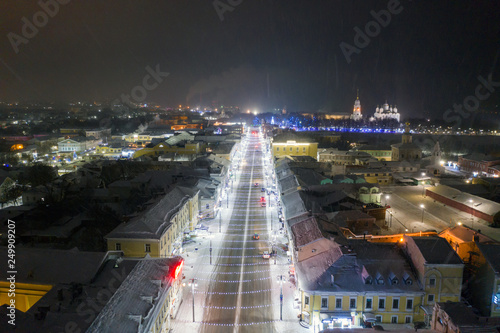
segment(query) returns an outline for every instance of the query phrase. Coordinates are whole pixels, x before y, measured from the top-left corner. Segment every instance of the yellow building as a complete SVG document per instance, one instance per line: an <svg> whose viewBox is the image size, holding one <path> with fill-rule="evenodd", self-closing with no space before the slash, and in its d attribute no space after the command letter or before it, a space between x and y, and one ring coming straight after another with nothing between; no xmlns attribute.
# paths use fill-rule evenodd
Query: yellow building
<svg viewBox="0 0 500 333"><path fill-rule="evenodd" d="M424 297L424 293L405 258L394 248L394 244L370 243L359 241L352 241L343 246L338 245L336 250L327 252L297 263L298 285L301 292L301 319L305 321L317 331L327 328L361 326L365 322L371 322L407 324L419 320L419 309Z"/></svg>
<svg viewBox="0 0 500 333"><path fill-rule="evenodd" d="M386 146L365 145L358 148L357 151L364 152L369 154L373 157L380 161L391 161L392 152L392 148L390 146L384 147Z"/></svg>
<svg viewBox="0 0 500 333"><path fill-rule="evenodd" d="M6 279L10 276L6 270L0 278L0 306L5 304L9 305L14 299L14 306L18 311L26 312L49 292L55 292L51 289L60 284L70 285L72 283L87 283L93 278L96 272L107 256L107 253L89 252L81 252L75 249L70 251L66 250L59 250L35 248L27 248L17 247L16 252L15 261L21 264L16 265L15 283L15 287L11 288L12 281ZM8 251L7 247L0 248L0 253L4 258L8 258ZM15 289L14 293L10 290Z"/></svg>
<svg viewBox="0 0 500 333"><path fill-rule="evenodd" d="M144 257L148 255L152 257L167 257L179 253L182 246L182 238L185 230L193 231L198 221L198 216L199 206L198 201L199 191L179 186L176 186L161 199L152 204L142 215L136 217L131 220L120 225L106 236L109 251L110 250L122 251L126 257Z"/></svg>
<svg viewBox="0 0 500 333"><path fill-rule="evenodd" d="M199 154L202 149L200 143L196 142L187 142L183 144L171 145L165 142L161 142L152 147L148 147L144 148L138 150L134 153L133 158L137 158L141 156L147 156L156 157L170 153L173 153L187 155Z"/></svg>
<svg viewBox="0 0 500 333"><path fill-rule="evenodd" d="M423 318L427 324L430 322L435 302L459 302L461 298L462 284L464 264L460 258L445 239L440 237L414 237L404 236L402 244L404 251L412 261L413 266L417 272L418 278L424 289L425 297L419 310L418 315Z"/></svg>
<svg viewBox="0 0 500 333"><path fill-rule="evenodd" d="M355 166L346 166L346 174L356 175L364 177L367 183L383 185L388 185L393 183L393 177L392 172L388 169L374 169Z"/></svg>
<svg viewBox="0 0 500 333"><path fill-rule="evenodd" d="M292 156L309 156L317 160L318 148L318 142L297 142L293 140L289 140L285 142L273 142L272 147L273 157L277 157Z"/></svg>
<svg viewBox="0 0 500 333"><path fill-rule="evenodd" d="M121 156L122 152L122 147L117 147L106 145L98 145L100 146L96 147L96 152L97 154L101 154L107 156Z"/></svg>

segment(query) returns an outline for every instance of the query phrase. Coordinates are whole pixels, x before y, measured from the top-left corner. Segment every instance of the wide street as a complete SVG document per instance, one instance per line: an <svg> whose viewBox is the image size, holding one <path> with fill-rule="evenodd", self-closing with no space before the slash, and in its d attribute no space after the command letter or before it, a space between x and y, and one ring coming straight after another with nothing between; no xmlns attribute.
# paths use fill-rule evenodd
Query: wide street
<svg viewBox="0 0 500 333"><path fill-rule="evenodd" d="M387 233L410 232L416 232L430 230L435 230L439 232L449 227L455 226L460 223L476 230L481 230L482 233L496 240L500 240L500 229L489 227L487 222L477 217L474 217L469 214L443 204L425 195L425 189L421 185L417 186L385 186L380 189L384 193L382 196L382 204L387 203L391 208L387 210L386 218L390 226ZM426 188L431 187L426 184Z"/></svg>
<svg viewBox="0 0 500 333"><path fill-rule="evenodd" d="M185 247L185 286L183 292L183 301L173 323L173 332L290 332L306 330L299 325L297 317L298 310L293 308L295 293L294 285L289 281L289 261L283 246L288 242L277 218L277 201L272 193L263 192L262 188L269 190L273 188L269 155L265 156L267 147L257 127L247 134L247 139L240 144L239 152L233 160L228 185L223 192L217 217L203 224L209 227L205 236L198 237L196 244L190 244ZM280 294L282 286L284 298L282 320L280 320ZM274 248L277 257L263 258L263 251L271 252Z"/></svg>

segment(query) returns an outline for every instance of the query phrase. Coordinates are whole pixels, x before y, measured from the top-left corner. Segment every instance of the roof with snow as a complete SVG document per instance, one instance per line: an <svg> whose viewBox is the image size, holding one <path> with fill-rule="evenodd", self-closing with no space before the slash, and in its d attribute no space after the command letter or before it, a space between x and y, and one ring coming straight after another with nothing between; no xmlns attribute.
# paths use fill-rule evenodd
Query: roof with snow
<svg viewBox="0 0 500 333"><path fill-rule="evenodd" d="M486 214L492 216L499 212L500 212L500 204L490 200L463 192L448 186L444 185L438 185L438 186L426 188L426 191L435 193L449 199L462 204L470 207L478 211Z"/></svg>
<svg viewBox="0 0 500 333"><path fill-rule="evenodd" d="M327 268L321 259L316 263L317 257L313 257L298 264L300 284L303 289L310 291L320 290L324 292L337 292L341 293L352 292L361 292L369 294L392 293L423 293L417 279L411 272L411 268L397 247L392 244L372 243L361 241L352 241L346 246L340 246L331 258L332 263Z"/></svg>
<svg viewBox="0 0 500 333"><path fill-rule="evenodd" d="M171 280L169 271L178 265L183 260L179 257L174 258L149 259L141 260L127 277L97 317L89 328L87 332L114 332L127 333L148 332L152 331L152 326L156 318L155 313L165 300L166 292L171 286Z"/></svg>
<svg viewBox="0 0 500 333"><path fill-rule="evenodd" d="M184 187L176 186L169 191L163 198L156 200L152 207L142 214L132 219L128 222L121 224L106 236L107 239L116 238L130 238L153 239L159 239L164 232L171 226L170 220L175 216L183 205L191 198L195 196L198 191Z"/></svg>

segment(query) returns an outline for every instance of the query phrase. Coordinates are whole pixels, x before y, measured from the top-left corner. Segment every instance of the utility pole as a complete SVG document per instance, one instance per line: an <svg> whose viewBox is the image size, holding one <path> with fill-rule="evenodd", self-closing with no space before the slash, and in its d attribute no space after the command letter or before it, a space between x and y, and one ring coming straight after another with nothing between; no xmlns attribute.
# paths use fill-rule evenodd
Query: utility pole
<svg viewBox="0 0 500 333"><path fill-rule="evenodd" d="M282 315L283 299L283 290L282 286L283 282L283 275L280 275L280 286L281 284L280 293L280 321L282 321Z"/></svg>
<svg viewBox="0 0 500 333"><path fill-rule="evenodd" d="M210 250L209 248L210 254L210 265L212 265L212 240L210 240Z"/></svg>
<svg viewBox="0 0 500 333"><path fill-rule="evenodd" d="M192 278L190 284L192 288L192 308L193 322L195 322L195 309L194 304L195 304L194 300L195 296L194 292L195 284L195 280L197 279Z"/></svg>

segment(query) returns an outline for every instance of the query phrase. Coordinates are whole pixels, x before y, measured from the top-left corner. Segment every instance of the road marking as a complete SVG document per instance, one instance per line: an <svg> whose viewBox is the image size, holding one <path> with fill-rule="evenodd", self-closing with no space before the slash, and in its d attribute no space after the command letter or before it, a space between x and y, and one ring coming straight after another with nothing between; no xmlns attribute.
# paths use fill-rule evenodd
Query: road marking
<svg viewBox="0 0 500 333"><path fill-rule="evenodd" d="M242 262L240 272L240 279L238 289L237 303L236 307L235 320L235 332L238 332L239 328L240 314L242 303L242 291L243 285L242 281L243 281L244 272L243 271L245 267L244 263L245 259L245 248L248 235L248 226L250 211L250 205L252 186L250 186L248 191L247 208L247 212L245 222L245 230L244 235L245 235L243 243ZM255 151L254 149L252 159L252 167L250 175L250 184L254 183L253 182L253 176L254 168L253 163L255 159Z"/></svg>

